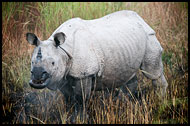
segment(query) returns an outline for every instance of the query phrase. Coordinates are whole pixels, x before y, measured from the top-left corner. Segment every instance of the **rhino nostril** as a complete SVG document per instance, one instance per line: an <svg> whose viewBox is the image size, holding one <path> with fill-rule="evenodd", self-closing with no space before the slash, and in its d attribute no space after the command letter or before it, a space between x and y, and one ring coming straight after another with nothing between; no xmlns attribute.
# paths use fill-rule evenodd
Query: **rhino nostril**
<svg viewBox="0 0 190 126"><path fill-rule="evenodd" d="M53 67L54 66L54 62L52 62Z"/></svg>
<svg viewBox="0 0 190 126"><path fill-rule="evenodd" d="M48 73L46 72L45 70L42 74L43 75Z"/></svg>
<svg viewBox="0 0 190 126"><path fill-rule="evenodd" d="M45 79L49 77L49 74L45 71L43 72L42 73L42 78Z"/></svg>

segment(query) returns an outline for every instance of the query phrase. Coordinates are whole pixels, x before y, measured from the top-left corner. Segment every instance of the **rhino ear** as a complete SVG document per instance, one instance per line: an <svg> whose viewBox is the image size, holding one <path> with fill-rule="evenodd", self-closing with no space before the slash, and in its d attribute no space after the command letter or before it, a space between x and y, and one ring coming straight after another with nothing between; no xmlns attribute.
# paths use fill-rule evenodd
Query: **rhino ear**
<svg viewBox="0 0 190 126"><path fill-rule="evenodd" d="M66 35L62 32L58 32L60 33L56 33L54 36L55 45L56 47L64 43L65 41L65 39Z"/></svg>
<svg viewBox="0 0 190 126"><path fill-rule="evenodd" d="M27 33L26 36L26 40L32 45L36 45L37 47L40 43L40 42L36 35L32 33Z"/></svg>

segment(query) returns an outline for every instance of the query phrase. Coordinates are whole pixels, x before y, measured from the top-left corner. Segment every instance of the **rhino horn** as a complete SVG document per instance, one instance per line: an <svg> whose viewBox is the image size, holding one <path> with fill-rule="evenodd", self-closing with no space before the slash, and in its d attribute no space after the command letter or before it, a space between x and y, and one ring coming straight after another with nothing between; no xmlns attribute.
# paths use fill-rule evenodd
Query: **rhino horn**
<svg viewBox="0 0 190 126"><path fill-rule="evenodd" d="M40 46L37 54L37 60L41 60L42 58L41 48Z"/></svg>

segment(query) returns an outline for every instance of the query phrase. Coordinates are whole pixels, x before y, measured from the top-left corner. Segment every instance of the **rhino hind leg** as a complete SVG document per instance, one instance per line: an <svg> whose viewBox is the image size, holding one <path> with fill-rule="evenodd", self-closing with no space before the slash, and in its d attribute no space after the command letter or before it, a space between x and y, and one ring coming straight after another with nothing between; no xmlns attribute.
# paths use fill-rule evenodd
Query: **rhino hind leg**
<svg viewBox="0 0 190 126"><path fill-rule="evenodd" d="M162 74L158 79L152 80L152 82L153 86L157 89L158 88L162 88L162 93L161 91L162 94L160 95L164 96L166 93L166 91L168 84L163 73Z"/></svg>
<svg viewBox="0 0 190 126"><path fill-rule="evenodd" d="M121 87L121 89L123 92L124 93L128 95L129 96L133 95L136 91L137 90L138 82L136 74L135 76L124 85Z"/></svg>
<svg viewBox="0 0 190 126"><path fill-rule="evenodd" d="M129 96L127 97L132 100L133 99L135 98L136 100L137 96L137 90L138 82L136 74L133 78L119 88L116 92L114 96L115 96L115 99L120 98L118 99L123 99L123 95L125 98L125 96Z"/></svg>
<svg viewBox="0 0 190 126"><path fill-rule="evenodd" d="M166 87L167 89L168 84L163 73L162 53L162 46L161 48L160 44L155 35L150 35L148 38L146 50L143 62L142 63L140 68L145 76L153 81L152 82L152 83L155 88L160 87L162 90L161 95L164 96L166 92Z"/></svg>

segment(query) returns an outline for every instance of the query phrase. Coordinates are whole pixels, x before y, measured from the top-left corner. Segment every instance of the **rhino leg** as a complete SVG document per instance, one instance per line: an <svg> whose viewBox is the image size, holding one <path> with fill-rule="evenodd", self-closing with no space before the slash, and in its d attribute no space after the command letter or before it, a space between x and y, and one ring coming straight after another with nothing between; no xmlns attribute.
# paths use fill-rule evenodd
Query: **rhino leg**
<svg viewBox="0 0 190 126"><path fill-rule="evenodd" d="M168 84L165 78L164 74L162 74L160 78L156 79L154 79L153 78L152 83L155 88L155 89L160 88L162 88L162 93L161 91L163 97L166 93L166 91Z"/></svg>
<svg viewBox="0 0 190 126"><path fill-rule="evenodd" d="M135 96L135 94L137 90L138 82L136 74L134 77L125 84L122 86L121 87L122 92L127 95L130 99Z"/></svg>
<svg viewBox="0 0 190 126"><path fill-rule="evenodd" d="M74 83L75 87L73 89L74 95L74 99L76 103L75 106L75 115L81 114L80 115L81 118L85 118L86 114L86 106L88 101L90 97L92 86L92 78L90 77L86 77L88 78L78 79L74 82L75 84Z"/></svg>
<svg viewBox="0 0 190 126"><path fill-rule="evenodd" d="M148 38L146 50L145 54L144 59L141 65L141 68L140 68L145 76L150 79L153 80L152 83L154 86L155 87L161 87L162 89L162 96L164 96L166 92L166 87L167 89L168 84L163 74L163 70L162 55L162 50L163 50L160 44L155 35L149 35Z"/></svg>
<svg viewBox="0 0 190 126"><path fill-rule="evenodd" d="M71 101L72 103L73 96L73 92L74 94L73 90L72 86L71 86L74 81L75 80L71 77L68 77L67 80L64 80L64 83L60 85L59 86L59 90L63 93L65 100L65 101L67 104L71 103L72 105Z"/></svg>

